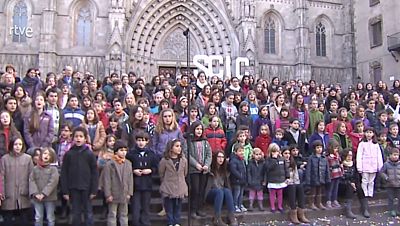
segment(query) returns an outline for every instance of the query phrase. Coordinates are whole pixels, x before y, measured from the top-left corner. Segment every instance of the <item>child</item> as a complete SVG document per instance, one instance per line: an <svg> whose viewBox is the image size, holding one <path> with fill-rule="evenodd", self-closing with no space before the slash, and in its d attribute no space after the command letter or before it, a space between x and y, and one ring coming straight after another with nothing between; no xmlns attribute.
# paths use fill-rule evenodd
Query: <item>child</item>
<svg viewBox="0 0 400 226"><path fill-rule="evenodd" d="M105 144L101 151L99 152L97 162L98 167L100 171L103 169L106 164L107 161L111 160L113 155L114 155L114 146L117 139L115 135L109 134L111 135L107 135L106 138Z"/></svg>
<svg viewBox="0 0 400 226"><path fill-rule="evenodd" d="M363 137L364 133L364 123L360 120L359 120L355 122L355 128L349 135L350 141L351 139L352 146L352 150L354 155L356 155L358 146Z"/></svg>
<svg viewBox="0 0 400 226"><path fill-rule="evenodd" d="M367 119L368 119L370 128L371 127L375 127L378 123L378 120L375 109L376 103L374 99L371 98L367 100L367 109L365 109L365 114Z"/></svg>
<svg viewBox="0 0 400 226"><path fill-rule="evenodd" d="M279 118L276 119L275 124L275 130L279 128L285 130L289 129L290 124L289 120L289 109L286 107L282 107L280 112L279 114Z"/></svg>
<svg viewBox="0 0 400 226"><path fill-rule="evenodd" d="M310 141L307 143L311 144L316 140L320 140L323 145L323 149L326 150L328 146L329 139L330 139L328 134L325 129L325 124L323 120L320 120L316 122L314 132L310 137L308 141ZM308 156L312 154L313 153L308 153L307 152Z"/></svg>
<svg viewBox="0 0 400 226"><path fill-rule="evenodd" d="M352 149L347 148L342 151L343 163L342 161L343 167L343 178L345 194L345 215L346 217L351 219L355 219L356 217L352 211L352 200L355 192L359 193L360 187L358 172L357 171L355 165L353 161L353 154Z"/></svg>
<svg viewBox="0 0 400 226"><path fill-rule="evenodd" d="M247 182L246 167L244 159L245 157L244 153L245 151L243 144L237 143L234 147L229 162L230 180L232 187L232 192L234 204L235 212L237 213L246 212L247 210L243 204L243 196L244 188Z"/></svg>
<svg viewBox="0 0 400 226"><path fill-rule="evenodd" d="M290 121L290 125L289 129L285 131L283 139L287 141L289 146L290 145L297 145L298 148L303 156L307 156L309 155L306 151L305 147L306 139L306 132L303 130L301 130L300 123L299 119L295 118L291 118Z"/></svg>
<svg viewBox="0 0 400 226"><path fill-rule="evenodd" d="M191 185L191 194L190 198L191 216L193 218L197 218L206 216L201 210L203 203L207 180L210 167L212 159L212 154L211 150L210 145L207 140L203 136L203 126L200 121L196 121L190 126L189 131L193 136L193 137L188 144L189 157L189 173Z"/></svg>
<svg viewBox="0 0 400 226"><path fill-rule="evenodd" d="M102 172L102 185L104 192L105 197L108 204L108 210L107 225L116 225L116 220L117 214L119 218L119 222L121 226L128 226L128 203L133 194L133 181L132 166L130 161L126 159L127 148L127 144L120 140L116 140L114 147L114 154L111 161L107 162Z"/></svg>
<svg viewBox="0 0 400 226"><path fill-rule="evenodd" d="M295 161L298 173L300 180L301 183L303 183L305 175L305 172L307 164L307 158L303 157L300 152L296 145L291 145L287 148L289 148L290 154L294 161Z"/></svg>
<svg viewBox="0 0 400 226"><path fill-rule="evenodd" d="M35 147L51 147L54 136L54 125L52 117L48 112L44 111L45 103L45 94L42 92L38 92L36 98L35 96L34 104L31 110L24 120L24 138L28 148Z"/></svg>
<svg viewBox="0 0 400 226"><path fill-rule="evenodd" d="M331 119L330 115L334 113L337 115L338 112L337 112L339 105L338 106L338 101L336 100L332 100L330 103L330 105L328 110L325 114L324 117L324 121L327 126L330 122L331 124Z"/></svg>
<svg viewBox="0 0 400 226"><path fill-rule="evenodd" d="M400 213L396 211L394 205L394 199L397 198L398 200L399 206L400 204L400 176L399 178L400 170L399 153L399 149L395 148L392 148L390 152L389 161L385 162L380 172L383 178L386 182L387 191L388 199L388 203L390 214L390 216L395 217Z"/></svg>
<svg viewBox="0 0 400 226"><path fill-rule="evenodd" d="M396 123L392 123L389 127L389 133L387 137L388 144L390 147L394 147L398 149L400 149L400 142L399 127Z"/></svg>
<svg viewBox="0 0 400 226"><path fill-rule="evenodd" d="M311 100L309 114L309 120L310 124L307 133L309 136L313 134L315 131L316 126L317 122L322 121L323 121L324 117L324 116L318 109L318 101L316 100Z"/></svg>
<svg viewBox="0 0 400 226"><path fill-rule="evenodd" d="M227 143L227 141L225 137L225 134L223 130L220 126L220 121L219 117L214 115L210 117L209 127L205 129L204 135L205 137L208 141L211 147L212 153L215 153L219 151L224 151L226 147Z"/></svg>
<svg viewBox="0 0 400 226"><path fill-rule="evenodd" d="M328 124L326 124L326 131L329 135L330 138L333 138L333 134L335 131L337 126L338 120L338 114L334 113L333 113L329 115L331 122Z"/></svg>
<svg viewBox="0 0 400 226"><path fill-rule="evenodd" d="M104 128L108 128L109 124L109 119L107 115L104 110L104 105L103 101L94 101L94 105L93 105L95 110L98 115L99 119L103 124Z"/></svg>
<svg viewBox="0 0 400 226"><path fill-rule="evenodd" d="M271 122L268 117L269 110L267 105L261 105L259 111L259 117L254 121L251 133L252 137L255 138L259 135L259 133L261 125L267 124L269 128L272 128L271 123Z"/></svg>
<svg viewBox="0 0 400 226"><path fill-rule="evenodd" d="M323 209L321 210L326 210L326 207L322 203L322 193L326 184L330 183L330 179L329 168L328 162L323 154L323 144L317 140L312 143L312 147L315 152L309 158L307 163L305 179L305 184L311 186L311 194L309 197L310 208L314 210Z"/></svg>
<svg viewBox="0 0 400 226"><path fill-rule="evenodd" d="M340 121L337 124L336 130L334 134L333 133L333 138L338 142L342 150L346 148L352 148L352 144L348 135L347 134L347 130L346 125L344 122Z"/></svg>
<svg viewBox="0 0 400 226"><path fill-rule="evenodd" d="M96 156L97 155L98 155L100 150L102 149L105 142L106 136L105 130L103 125L101 121L100 121L96 112L93 108L89 108L86 112L84 120L84 124L82 126L88 130L88 135L87 140Z"/></svg>
<svg viewBox="0 0 400 226"><path fill-rule="evenodd" d="M134 192L133 197L135 197L131 199L131 205L132 217L133 225L151 225L149 216L150 214L150 203L151 195L153 184L152 175L156 172L157 168L157 159L154 153L148 146L150 138L148 133L141 131L136 134L135 138L136 142L134 148L128 151L126 158L132 163L133 176L134 182Z"/></svg>
<svg viewBox="0 0 400 226"><path fill-rule="evenodd" d="M287 186L290 177L288 168L286 164L284 159L280 155L280 147L276 144L271 144L268 149L271 157L266 159L265 170L265 175L267 183L267 187L269 190L269 196L271 211L273 214L276 210L275 205L276 196L278 200L278 211L283 213L283 189Z"/></svg>
<svg viewBox="0 0 400 226"><path fill-rule="evenodd" d="M186 183L185 178L188 172L187 161L182 152L182 147L180 139L169 140L164 151L164 156L161 160L159 164L159 172L161 183L160 188L160 192L162 196L164 201L164 205L167 215L167 225L173 225L180 224L180 220L182 204L182 201L185 196L188 196L188 187Z"/></svg>
<svg viewBox="0 0 400 226"><path fill-rule="evenodd" d="M265 210L263 206L263 198L264 196L263 191L263 187L264 185L265 187L266 183L264 176L264 154L260 148L253 148L252 158L247 166L247 179L249 191L249 206L248 210L251 211L255 210L254 209L253 204L254 204L254 200L257 198L259 208L260 212Z"/></svg>
<svg viewBox="0 0 400 226"><path fill-rule="evenodd" d="M222 102L220 109L220 117L225 127L225 129L227 140L231 140L233 137L236 131L236 119L238 112L238 111L235 105L233 104L234 100L234 93L230 91L226 93L224 102Z"/></svg>
<svg viewBox="0 0 400 226"><path fill-rule="evenodd" d="M22 225L30 225L29 218L31 204L29 197L29 177L34 167L30 156L24 153L25 149L24 143L21 138L16 138L10 142L9 147L10 152L2 157L0 160L0 175L3 181L3 192L5 193L0 194L1 204L1 208L3 211L4 222L3 220L3 225L14 225L13 218ZM18 192L16 192L16 188L18 188Z"/></svg>
<svg viewBox="0 0 400 226"><path fill-rule="evenodd" d="M245 164L247 165L250 158L251 158L252 152L252 147L246 136L245 131L241 130L238 130L235 137L235 141L232 146L232 152L230 153L233 153L237 145L242 145L244 149L244 156Z"/></svg>
<svg viewBox="0 0 400 226"><path fill-rule="evenodd" d="M286 189L289 199L290 210L289 215L290 221L295 224L306 223L311 223L306 217L304 213L304 189L301 180L296 161L294 158L295 156L291 153L295 153L293 146L291 147L282 149L282 155L285 160L286 164L288 167L290 177L289 178L288 185ZM297 201L297 206L296 204Z"/></svg>
<svg viewBox="0 0 400 226"><path fill-rule="evenodd" d="M78 97L75 95L71 94L68 98L68 108L67 106L64 110L63 108L63 113L65 122L69 121L70 123L71 121L72 125L74 128L82 124L84 119L84 113L79 106Z"/></svg>
<svg viewBox="0 0 400 226"><path fill-rule="evenodd" d="M51 164L55 162L56 158L55 151L51 148L43 148L40 153L38 164L34 167L29 179L29 196L30 196L35 209L35 225L43 225L44 209L45 209L48 226L55 226L55 217L54 213L56 205L57 197L57 187L59 179L59 174L57 168Z"/></svg>
<svg viewBox="0 0 400 226"><path fill-rule="evenodd" d="M274 139L273 137L272 143L276 143L280 148L282 148L288 145L288 142L285 140L283 140L284 134L284 130L280 128L278 128L277 130L276 128Z"/></svg>
<svg viewBox="0 0 400 226"><path fill-rule="evenodd" d="M249 126L251 129L253 122L253 120L251 114L250 115L249 103L245 101L242 101L239 106L238 113L238 115L236 119L236 123L237 127L244 125Z"/></svg>
<svg viewBox="0 0 400 226"><path fill-rule="evenodd" d="M333 207L337 207L337 208L341 207L341 206L337 200L339 186L339 182L343 174L339 152L339 147L340 149L339 143L335 140L331 139L329 142L328 146L328 150L327 157L329 167L331 182L329 185L327 192L327 200L326 207L329 209Z"/></svg>
<svg viewBox="0 0 400 226"><path fill-rule="evenodd" d="M217 108L216 107L215 103L211 102L208 102L206 106L204 115L201 120L201 121L206 128L208 127L210 122L211 122L211 117L214 116L218 116ZM223 128L223 127L221 119L219 119L219 126L222 130Z"/></svg>
<svg viewBox="0 0 400 226"><path fill-rule="evenodd" d="M270 134L271 133L269 128L268 125L264 124L266 125L262 125L260 128L259 136L256 137L255 142L255 147L261 149L263 153L263 156L269 156L268 149L268 148L272 141Z"/></svg>
<svg viewBox="0 0 400 226"><path fill-rule="evenodd" d="M193 124L195 122L199 121L198 116L199 118L199 111L197 106L195 105L190 105L188 109L188 116L186 115L182 116L179 121L179 126L181 130L182 133L185 134L189 131L189 123L190 125Z"/></svg>
<svg viewBox="0 0 400 226"><path fill-rule="evenodd" d="M0 112L0 158L4 155L10 152L9 147L10 140L12 140L18 137L22 137L20 133L14 125L12 121L12 117L10 112L4 110Z"/></svg>
<svg viewBox="0 0 400 226"><path fill-rule="evenodd" d="M387 133L389 128L388 119L388 115L386 111L383 110L377 113L378 119L377 125L376 126L376 130L378 134L382 132L383 132Z"/></svg>
<svg viewBox="0 0 400 226"><path fill-rule="evenodd" d="M84 213L86 223L89 225L93 224L93 220L92 207L90 203L92 199L96 196L98 187L98 174L95 155L86 144L86 139L88 135L86 129L82 127L76 127L73 131L72 135L74 144L64 156L61 172L61 186L64 199L71 201L73 218L72 223L74 225L81 225L81 214Z"/></svg>
<svg viewBox="0 0 400 226"><path fill-rule="evenodd" d="M364 132L364 136L362 141L360 142L358 147L357 154L356 162L358 171L361 175L362 181L361 185L366 197L373 197L374 187L374 180L377 172L381 169L383 165L383 161L380 148L376 138L375 133L373 128L367 128Z"/></svg>
<svg viewBox="0 0 400 226"><path fill-rule="evenodd" d="M111 116L109 119L109 126L110 127L106 128L106 135L110 135L110 134L114 135L117 139L121 139L122 135L122 129L119 125L118 118L115 116Z"/></svg>

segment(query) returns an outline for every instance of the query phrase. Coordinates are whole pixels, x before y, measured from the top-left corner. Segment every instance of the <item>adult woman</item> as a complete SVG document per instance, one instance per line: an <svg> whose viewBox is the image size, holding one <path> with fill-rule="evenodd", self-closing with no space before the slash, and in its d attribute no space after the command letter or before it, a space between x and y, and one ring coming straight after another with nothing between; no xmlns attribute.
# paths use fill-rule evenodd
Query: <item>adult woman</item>
<svg viewBox="0 0 400 226"><path fill-rule="evenodd" d="M252 87L250 83L250 79L249 75L244 75L242 78L241 82L242 92L243 95L247 95L248 91L252 89Z"/></svg>
<svg viewBox="0 0 400 226"><path fill-rule="evenodd" d="M215 92L212 92L210 96L210 100L209 101L214 103L217 107L219 110L219 106L220 108L222 102L221 93L217 91L213 91Z"/></svg>
<svg viewBox="0 0 400 226"><path fill-rule="evenodd" d="M157 122L154 135L152 139L153 151L154 151L160 160L165 150L166 142L175 139L179 139L182 143L183 146L185 146L185 140L181 131L178 126L174 112L172 109L166 109L161 112ZM185 150L184 147L183 150Z"/></svg>
<svg viewBox="0 0 400 226"><path fill-rule="evenodd" d="M209 85L207 80L206 75L204 72L200 72L198 75L196 83L196 94L198 94L204 90L207 85Z"/></svg>
<svg viewBox="0 0 400 226"><path fill-rule="evenodd" d="M26 75L22 81L21 82L22 85L30 97L35 97L37 92L41 90L43 85L41 81L37 76L36 71L34 68L30 68L29 70L28 68Z"/></svg>
<svg viewBox="0 0 400 226"><path fill-rule="evenodd" d="M54 125L53 120L50 114L44 111L45 101L45 94L42 92L38 92L35 98L34 105L30 114L25 117L24 124L24 137L28 148L35 147L51 147L54 136Z"/></svg>
<svg viewBox="0 0 400 226"><path fill-rule="evenodd" d="M231 225L238 225L237 221L233 213L234 209L233 198L228 176L229 173L227 167L227 163L225 155L223 151L217 151L213 156L211 166L210 175L207 182L206 193L206 201L212 203L214 208L214 217L213 221L214 225L218 226L222 226L226 225L222 220L221 215L223 204L225 204L228 210L228 220Z"/></svg>

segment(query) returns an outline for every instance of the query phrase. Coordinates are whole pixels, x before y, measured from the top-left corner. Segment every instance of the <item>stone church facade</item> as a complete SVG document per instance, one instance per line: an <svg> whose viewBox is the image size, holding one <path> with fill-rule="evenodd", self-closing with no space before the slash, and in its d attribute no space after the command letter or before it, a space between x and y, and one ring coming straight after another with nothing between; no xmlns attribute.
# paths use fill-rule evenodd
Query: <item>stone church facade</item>
<svg viewBox="0 0 400 226"><path fill-rule="evenodd" d="M112 72L123 73L133 71L140 76L151 76L155 74L170 72L177 74L186 67L187 46L183 32L189 27L190 35L190 57L197 55L215 55L230 56L233 62L237 57L247 57L250 65L242 69L251 74L268 79L277 76L283 79L314 79L320 82L350 84L356 80L353 17L353 2L348 0L166 0L4 0L0 2L0 68L9 63L15 64L20 74L24 74L28 67L38 67L45 73L52 71L57 72L66 65L72 65L76 70L89 71L100 77Z"/></svg>

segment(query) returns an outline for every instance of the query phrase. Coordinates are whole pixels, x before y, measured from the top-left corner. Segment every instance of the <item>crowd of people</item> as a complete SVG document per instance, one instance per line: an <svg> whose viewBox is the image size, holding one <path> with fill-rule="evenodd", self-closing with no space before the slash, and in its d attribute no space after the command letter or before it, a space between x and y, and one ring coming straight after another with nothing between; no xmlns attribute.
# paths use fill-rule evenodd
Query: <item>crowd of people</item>
<svg viewBox="0 0 400 226"><path fill-rule="evenodd" d="M55 225L56 202L61 199L60 217L65 218L70 211L73 225L80 226L83 212L86 225L93 225L92 198L102 196L107 218L107 225L128 225L128 205L130 205L132 221L130 225L150 225L150 206L157 174L160 179L159 191L163 201L161 214L165 213L167 225L180 225L183 198L188 198L192 219L205 217L204 206L207 202L213 206L213 224L217 226L238 225L236 214L251 211L265 211L264 192L268 192L270 212L284 212L284 197L288 204L288 219L295 224L310 222L305 213L307 200L310 209L318 211L343 207L345 215L350 218L358 217L351 211L354 198L360 200L363 217L370 218L368 203L376 190L386 189L390 213L393 217L400 214L400 208L395 208L392 200L400 195L399 129L400 117L400 80L395 80L391 88L380 80L376 85L359 83L344 92L340 84L317 84L313 79L307 82L299 80L281 81L276 77L270 81L246 75L223 80L216 76L208 77L201 71L197 76L185 74L175 78L169 74L153 76L149 82L132 72L120 75L113 73L99 81L94 74L75 71L67 65L60 74L50 73L42 76L39 69L31 68L22 78L12 65L7 65L0 81L1 96L0 104L0 203L5 225L29 225L33 206L35 226L43 225L44 216L49 226ZM225 203L227 222L221 217ZM248 196L248 203L244 204L244 195Z"/></svg>

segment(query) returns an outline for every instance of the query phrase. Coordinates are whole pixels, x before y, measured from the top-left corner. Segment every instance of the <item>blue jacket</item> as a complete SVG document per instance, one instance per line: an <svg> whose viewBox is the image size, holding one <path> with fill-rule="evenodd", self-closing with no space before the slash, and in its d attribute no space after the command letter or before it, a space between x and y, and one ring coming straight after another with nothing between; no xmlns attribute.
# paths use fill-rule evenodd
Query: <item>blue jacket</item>
<svg viewBox="0 0 400 226"><path fill-rule="evenodd" d="M331 182L329 167L327 159L322 155L319 157L314 154L309 157L308 162L306 168L305 184L312 186L319 186L324 185Z"/></svg>
<svg viewBox="0 0 400 226"><path fill-rule="evenodd" d="M84 122L84 118L85 114L80 108L73 109L70 107L66 107L63 111L64 120L66 121L70 121L72 123L73 127L77 127Z"/></svg>
<svg viewBox="0 0 400 226"><path fill-rule="evenodd" d="M238 158L236 154L232 153L230 157L229 163L230 177L230 181L232 185L245 185L247 181L247 175L245 161Z"/></svg>
<svg viewBox="0 0 400 226"><path fill-rule="evenodd" d="M328 148L328 144L330 137L329 139L329 134L325 133L323 136L323 138L316 132L314 132L310 137L308 140L309 147L312 147L312 143L317 140L321 141L324 146L324 150L326 150Z"/></svg>

